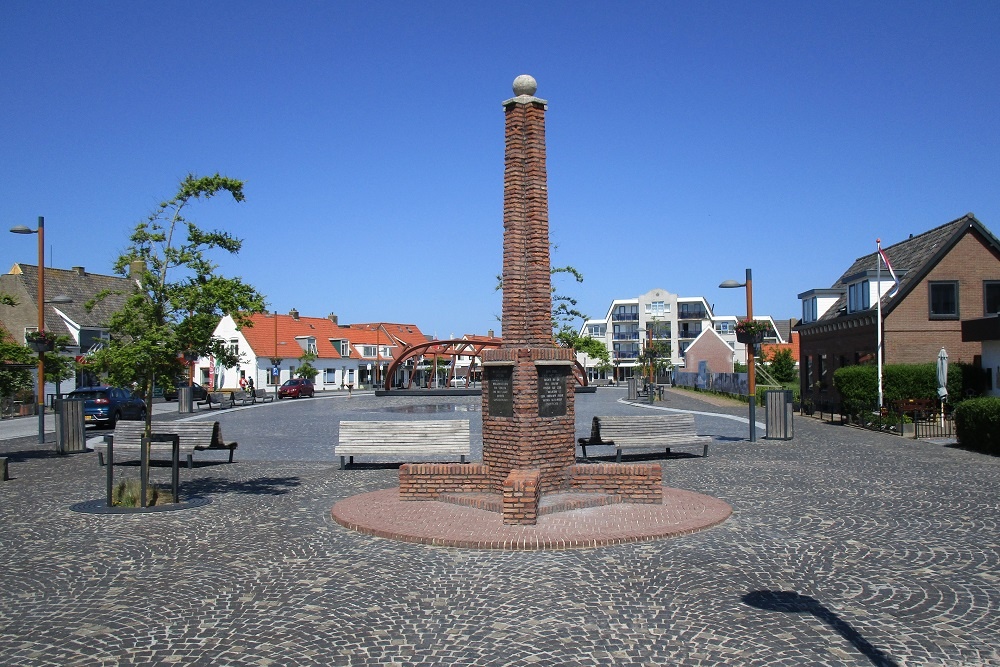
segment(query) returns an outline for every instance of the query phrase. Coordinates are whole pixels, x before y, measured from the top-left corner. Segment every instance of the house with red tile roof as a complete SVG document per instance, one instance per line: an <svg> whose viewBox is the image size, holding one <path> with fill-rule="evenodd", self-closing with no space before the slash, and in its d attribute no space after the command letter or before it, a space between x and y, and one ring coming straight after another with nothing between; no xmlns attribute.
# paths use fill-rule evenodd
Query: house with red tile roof
<svg viewBox="0 0 1000 667"><path fill-rule="evenodd" d="M293 308L287 315L275 313L256 314L251 317L252 326L239 328L230 316L222 317L213 335L229 342L230 346L242 355L242 362L236 367L219 369L211 358L203 358L197 361L196 379L205 386L232 389L238 387L240 378L253 378L255 386L275 388L296 375L296 369L304 363L303 356L311 352L317 356L310 364L319 372L313 379L317 391L340 390L351 384L354 388L369 388L376 380L381 381L387 368L408 346L428 340L416 325L395 323L339 324L335 315L322 318L302 316ZM403 368L393 384L401 384L407 381L409 369Z"/></svg>

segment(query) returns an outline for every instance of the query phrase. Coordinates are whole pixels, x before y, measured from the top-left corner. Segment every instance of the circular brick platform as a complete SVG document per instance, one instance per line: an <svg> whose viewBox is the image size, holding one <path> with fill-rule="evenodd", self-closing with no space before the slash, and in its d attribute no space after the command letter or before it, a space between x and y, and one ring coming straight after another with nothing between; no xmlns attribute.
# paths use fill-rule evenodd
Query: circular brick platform
<svg viewBox="0 0 1000 667"><path fill-rule="evenodd" d="M487 549L530 550L585 548L658 539L686 534L719 524L730 516L732 508L722 500L689 491L663 487L663 505L618 504L574 510L541 516L535 526L505 526L499 513L437 501L399 501L397 487L352 496L335 504L331 511L332 518L342 526L367 534L396 540L441 546Z"/></svg>

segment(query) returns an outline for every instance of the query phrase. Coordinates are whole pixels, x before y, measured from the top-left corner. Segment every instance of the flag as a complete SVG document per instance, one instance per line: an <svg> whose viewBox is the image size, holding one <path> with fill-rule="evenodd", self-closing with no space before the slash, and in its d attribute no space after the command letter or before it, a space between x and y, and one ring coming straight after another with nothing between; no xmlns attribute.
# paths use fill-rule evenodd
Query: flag
<svg viewBox="0 0 1000 667"><path fill-rule="evenodd" d="M881 258L893 279L895 284L886 295L888 296L894 296L900 286L900 280L896 275L883 249L878 245L878 252Z"/></svg>

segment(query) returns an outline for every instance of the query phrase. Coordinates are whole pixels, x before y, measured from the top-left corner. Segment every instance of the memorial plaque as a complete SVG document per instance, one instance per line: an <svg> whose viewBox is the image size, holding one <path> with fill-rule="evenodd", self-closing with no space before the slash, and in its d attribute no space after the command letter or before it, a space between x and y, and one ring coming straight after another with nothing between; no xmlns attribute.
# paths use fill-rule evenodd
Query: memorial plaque
<svg viewBox="0 0 1000 667"><path fill-rule="evenodd" d="M484 368L488 391L488 409L490 417L513 417L513 368L509 366L489 366Z"/></svg>
<svg viewBox="0 0 1000 667"><path fill-rule="evenodd" d="M550 417L565 416L567 409L567 375L569 370L568 366L538 366L538 417Z"/></svg>

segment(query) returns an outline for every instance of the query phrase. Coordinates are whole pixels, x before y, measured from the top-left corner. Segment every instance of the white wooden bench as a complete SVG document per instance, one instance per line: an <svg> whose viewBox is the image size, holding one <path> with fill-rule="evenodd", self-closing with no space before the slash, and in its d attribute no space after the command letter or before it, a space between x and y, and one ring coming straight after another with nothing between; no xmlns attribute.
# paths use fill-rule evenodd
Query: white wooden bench
<svg viewBox="0 0 1000 667"><path fill-rule="evenodd" d="M352 464L356 455L389 455L404 458L408 456L459 456L462 464L471 453L469 420L417 420L413 421L341 421L339 425L339 438L335 448L335 456L340 456L342 470L346 468L345 458Z"/></svg>
<svg viewBox="0 0 1000 667"><path fill-rule="evenodd" d="M193 456L196 451L215 450L229 450L229 463L232 463L235 450L238 446L237 442L226 442L222 439L220 424L216 421L194 421L190 422L154 422L151 431L156 434L177 434L180 438L179 446L181 455L187 458L187 468L193 468ZM136 421L119 421L116 426L113 434L105 436L105 442L96 444L94 448L98 455L99 466L105 465L104 459L107 449L107 438L113 438L112 444L114 453L127 452L140 452L141 440L145 430L145 423ZM150 449L150 458L159 455L172 456L172 444L153 442Z"/></svg>
<svg viewBox="0 0 1000 667"><path fill-rule="evenodd" d="M270 394L265 388L255 389L253 396L253 401L255 404L258 400L264 403L274 400L274 396Z"/></svg>
<svg viewBox="0 0 1000 667"><path fill-rule="evenodd" d="M591 437L578 439L584 458L587 458L586 447L599 445L614 446L617 450L616 461L621 462L622 449L664 447L668 455L672 447L685 446L703 446L703 456L707 458L709 445L713 439L709 436L696 435L693 413L673 413L661 415L621 416L594 417Z"/></svg>

